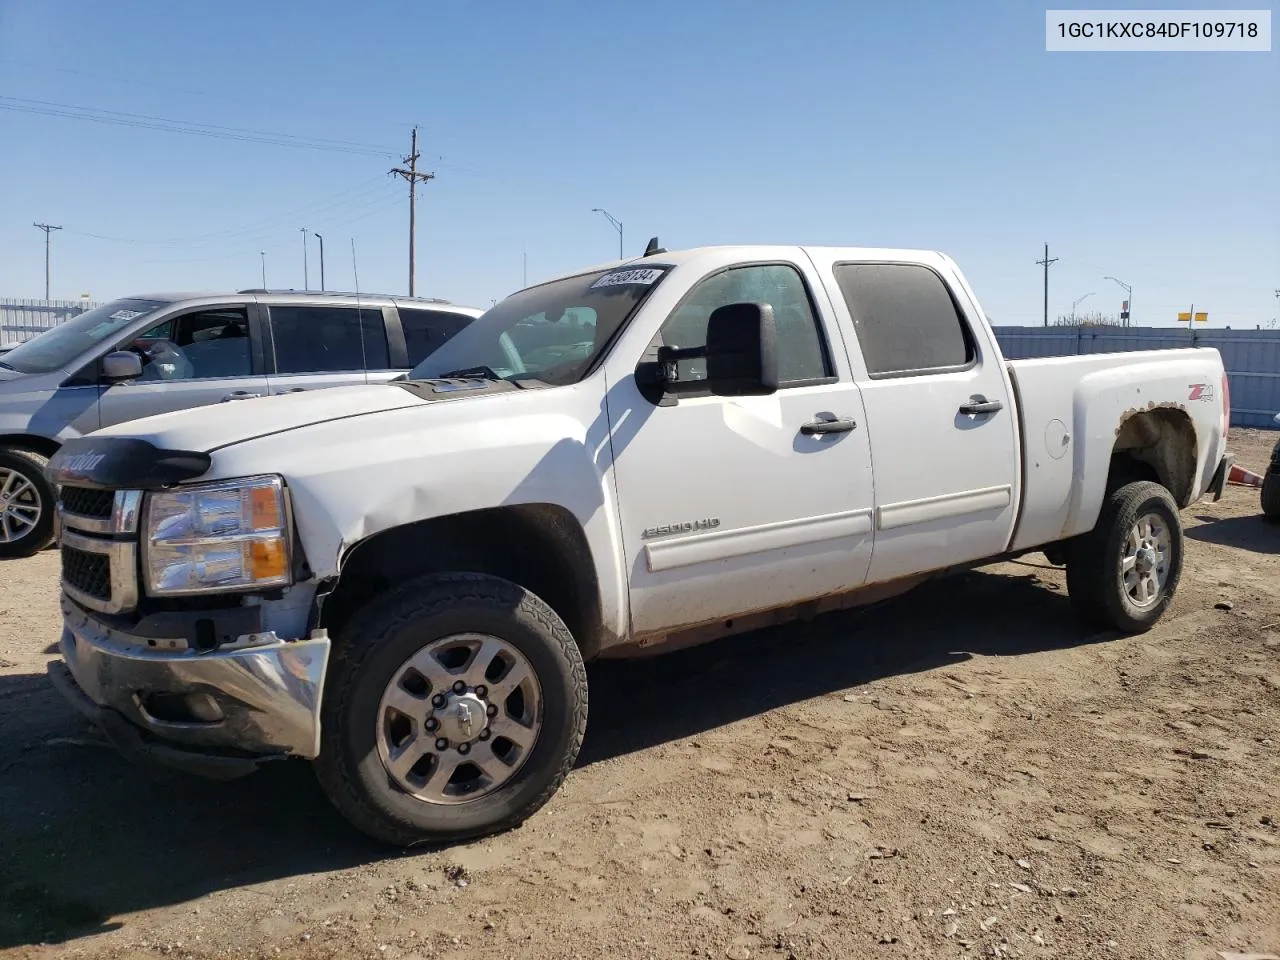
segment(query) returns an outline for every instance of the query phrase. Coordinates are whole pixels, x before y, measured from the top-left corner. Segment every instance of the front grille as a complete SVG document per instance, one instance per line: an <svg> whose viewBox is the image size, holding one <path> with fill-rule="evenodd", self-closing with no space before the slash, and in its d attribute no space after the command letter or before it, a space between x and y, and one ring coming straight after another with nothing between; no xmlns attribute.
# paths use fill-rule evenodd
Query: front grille
<svg viewBox="0 0 1280 960"><path fill-rule="evenodd" d="M111 601L111 585L110 562L108 555L88 552L71 546L64 541L61 546L62 575L64 582L86 595L104 601Z"/></svg>
<svg viewBox="0 0 1280 960"><path fill-rule="evenodd" d="M65 512L81 516L102 519L111 519L115 495L114 491L68 486L62 486L60 493L60 503Z"/></svg>

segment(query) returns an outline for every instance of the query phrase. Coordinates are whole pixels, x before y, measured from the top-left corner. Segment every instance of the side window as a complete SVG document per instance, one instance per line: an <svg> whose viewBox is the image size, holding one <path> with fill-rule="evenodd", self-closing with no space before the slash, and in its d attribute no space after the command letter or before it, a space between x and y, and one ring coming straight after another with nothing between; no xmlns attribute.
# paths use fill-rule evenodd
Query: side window
<svg viewBox="0 0 1280 960"><path fill-rule="evenodd" d="M380 307L273 306L269 309L277 372L281 374L384 370L389 368L388 348L382 315Z"/></svg>
<svg viewBox="0 0 1280 960"><path fill-rule="evenodd" d="M252 371L248 318L245 308L226 308L185 314L147 331L133 345L143 356L144 366L142 381L179 380L250 376Z"/></svg>
<svg viewBox="0 0 1280 960"><path fill-rule="evenodd" d="M470 317L460 314L426 309L399 307L398 311L406 343L409 368L414 367L464 328L470 321Z"/></svg>
<svg viewBox="0 0 1280 960"><path fill-rule="evenodd" d="M968 328L943 280L932 270L920 264L836 264L834 275L850 312L869 373L872 378L962 368L972 362L976 354Z"/></svg>
<svg viewBox="0 0 1280 960"><path fill-rule="evenodd" d="M773 307L777 330L777 350L780 386L797 385L833 377L832 368L805 283L796 268L783 264L740 266L708 277L695 286L664 324L659 336L663 345L682 348L705 346L708 319L716 308L738 302L765 302ZM705 379L706 361L698 359L679 361L681 381Z"/></svg>

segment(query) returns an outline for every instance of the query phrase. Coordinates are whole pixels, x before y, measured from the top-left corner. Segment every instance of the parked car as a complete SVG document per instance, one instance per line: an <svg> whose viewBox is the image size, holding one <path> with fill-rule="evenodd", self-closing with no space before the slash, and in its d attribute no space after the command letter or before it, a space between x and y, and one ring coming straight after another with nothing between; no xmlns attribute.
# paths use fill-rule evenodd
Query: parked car
<svg viewBox="0 0 1280 960"><path fill-rule="evenodd" d="M586 660L644 655L901 594L933 576L1039 550L1065 567L1071 601L1087 621L1122 632L1146 631L1166 612L1180 579L1184 547L1180 510L1226 483L1228 403L1222 357L1212 348L1006 361L972 290L951 258L930 251L733 245L665 253L581 271L513 293L395 383L188 411L107 428L67 444L49 465L62 490L62 639L50 679L127 753L214 776L237 776L278 757L311 758L330 800L358 828L393 845L474 837L518 825L551 797L574 764L587 722ZM849 636L849 643L910 643L910 637ZM673 695L667 710L695 709Z"/></svg>
<svg viewBox="0 0 1280 960"><path fill-rule="evenodd" d="M0 354L0 559L31 555L51 543L54 525L54 490L42 471L46 461L66 440L131 419L213 403L341 385L383 381L404 374L483 312L437 300L371 295L323 294L257 290L226 294L147 295L117 300L75 317Z"/></svg>
<svg viewBox="0 0 1280 960"><path fill-rule="evenodd" d="M1270 519L1280 520L1280 440L1278 440L1272 449L1268 467L1263 479L1261 494L1261 505L1264 515ZM1280 414L1276 414L1274 418L1275 423L1280 427Z"/></svg>

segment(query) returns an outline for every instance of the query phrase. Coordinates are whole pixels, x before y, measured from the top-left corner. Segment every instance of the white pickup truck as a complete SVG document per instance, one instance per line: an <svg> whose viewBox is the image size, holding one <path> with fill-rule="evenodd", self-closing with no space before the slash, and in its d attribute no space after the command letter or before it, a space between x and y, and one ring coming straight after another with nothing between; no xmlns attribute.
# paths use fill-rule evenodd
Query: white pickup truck
<svg viewBox="0 0 1280 960"><path fill-rule="evenodd" d="M733 245L667 253L651 242L647 255L539 283L505 298L399 381L209 406L116 425L65 444L47 468L60 489L63 634L50 679L126 753L211 776L234 777L280 757L310 758L331 801L357 828L392 844L452 841L518 825L553 795L573 765L587 726L587 660L642 655L897 595L934 575L1039 550L1066 568L1069 592L1080 614L1107 629L1142 632L1166 611L1179 579L1184 547L1179 511L1226 482L1229 404L1221 356L1209 348L1006 362L970 286L948 256L916 250Z"/></svg>

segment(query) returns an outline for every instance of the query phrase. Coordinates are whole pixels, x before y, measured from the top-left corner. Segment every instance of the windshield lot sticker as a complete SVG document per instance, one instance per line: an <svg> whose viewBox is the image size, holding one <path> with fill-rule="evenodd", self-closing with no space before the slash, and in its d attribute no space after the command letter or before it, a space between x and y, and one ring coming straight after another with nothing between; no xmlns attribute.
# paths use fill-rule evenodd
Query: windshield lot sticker
<svg viewBox="0 0 1280 960"><path fill-rule="evenodd" d="M130 321L137 317L142 315L142 311L138 311L125 309L121 309L111 314L108 319L120 321Z"/></svg>
<svg viewBox="0 0 1280 960"><path fill-rule="evenodd" d="M663 271L659 269L646 268L610 272L601 277L591 285L591 289L620 285L651 285L662 276Z"/></svg>

